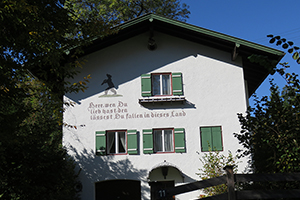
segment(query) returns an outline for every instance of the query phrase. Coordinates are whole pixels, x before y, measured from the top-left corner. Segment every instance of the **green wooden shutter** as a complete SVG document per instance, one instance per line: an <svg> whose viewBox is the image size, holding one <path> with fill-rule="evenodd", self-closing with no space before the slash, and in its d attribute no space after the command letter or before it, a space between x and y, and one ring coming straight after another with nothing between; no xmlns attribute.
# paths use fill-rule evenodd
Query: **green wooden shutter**
<svg viewBox="0 0 300 200"><path fill-rule="evenodd" d="M182 73L172 73L172 85L173 95L183 95L183 91L182 78Z"/></svg>
<svg viewBox="0 0 300 200"><path fill-rule="evenodd" d="M153 153L153 133L152 129L147 129L143 130L143 150L144 154L148 154Z"/></svg>
<svg viewBox="0 0 300 200"><path fill-rule="evenodd" d="M211 127L212 137L212 150L222 151L223 149L222 144L222 140L221 127Z"/></svg>
<svg viewBox="0 0 300 200"><path fill-rule="evenodd" d="M142 74L141 77L141 88L142 96L144 97L153 95L152 94L152 92L151 87L152 89L151 82L151 74Z"/></svg>
<svg viewBox="0 0 300 200"><path fill-rule="evenodd" d="M128 154L138 154L138 147L137 134L137 130L127 130L127 150Z"/></svg>
<svg viewBox="0 0 300 200"><path fill-rule="evenodd" d="M212 140L211 127L202 127L200 128L201 140L201 151L209 151L211 147L212 143Z"/></svg>
<svg viewBox="0 0 300 200"><path fill-rule="evenodd" d="M186 152L185 143L185 132L184 128L175 128L174 131L175 148L175 152L180 153L182 152Z"/></svg>
<svg viewBox="0 0 300 200"><path fill-rule="evenodd" d="M106 153L106 132L104 131L96 131L96 155L105 155Z"/></svg>

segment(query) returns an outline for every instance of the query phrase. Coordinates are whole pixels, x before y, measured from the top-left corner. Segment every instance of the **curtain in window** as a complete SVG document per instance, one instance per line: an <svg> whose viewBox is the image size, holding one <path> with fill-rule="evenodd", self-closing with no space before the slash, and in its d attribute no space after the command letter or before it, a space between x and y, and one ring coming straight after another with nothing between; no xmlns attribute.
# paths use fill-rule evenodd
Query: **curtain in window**
<svg viewBox="0 0 300 200"><path fill-rule="evenodd" d="M126 151L126 141L125 132L118 132L119 144L119 152L117 153L125 153Z"/></svg>
<svg viewBox="0 0 300 200"><path fill-rule="evenodd" d="M160 75L152 75L152 89L153 95L161 95L160 86Z"/></svg>
<svg viewBox="0 0 300 200"><path fill-rule="evenodd" d="M162 146L162 130L155 130L154 133L154 147L155 151L163 151Z"/></svg>
<svg viewBox="0 0 300 200"><path fill-rule="evenodd" d="M116 153L115 150L115 132L108 132L107 135L107 139L108 145L107 143L108 149L108 153Z"/></svg>
<svg viewBox="0 0 300 200"><path fill-rule="evenodd" d="M167 95L171 94L170 79L170 75L168 74L166 75L162 75L162 88L163 92L162 90L162 95Z"/></svg>
<svg viewBox="0 0 300 200"><path fill-rule="evenodd" d="M164 130L164 143L165 151L173 151L173 141L172 139L173 135L172 130Z"/></svg>

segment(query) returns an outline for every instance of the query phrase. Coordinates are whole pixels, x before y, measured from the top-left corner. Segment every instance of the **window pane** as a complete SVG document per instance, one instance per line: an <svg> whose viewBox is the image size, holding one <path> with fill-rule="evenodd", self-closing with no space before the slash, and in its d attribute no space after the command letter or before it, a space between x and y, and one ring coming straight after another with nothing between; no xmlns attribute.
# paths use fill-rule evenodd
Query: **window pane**
<svg viewBox="0 0 300 200"><path fill-rule="evenodd" d="M152 89L153 95L159 95L161 94L160 87L160 75L152 75Z"/></svg>
<svg viewBox="0 0 300 200"><path fill-rule="evenodd" d="M107 135L107 146L108 152L109 154L116 153L115 150L115 132L108 132Z"/></svg>
<svg viewBox="0 0 300 200"><path fill-rule="evenodd" d="M163 151L162 146L162 131L160 130L155 130L154 133L154 147L155 151Z"/></svg>
<svg viewBox="0 0 300 200"><path fill-rule="evenodd" d="M164 130L164 140L165 146L164 144L165 148L165 151L173 151L173 135L172 130Z"/></svg>
<svg viewBox="0 0 300 200"><path fill-rule="evenodd" d="M126 141L125 132L118 132L118 146L119 152L117 153L125 153L126 151Z"/></svg>
<svg viewBox="0 0 300 200"><path fill-rule="evenodd" d="M170 95L171 93L170 80L170 76L169 74L167 75L162 75L162 91L163 89L162 94L163 95Z"/></svg>

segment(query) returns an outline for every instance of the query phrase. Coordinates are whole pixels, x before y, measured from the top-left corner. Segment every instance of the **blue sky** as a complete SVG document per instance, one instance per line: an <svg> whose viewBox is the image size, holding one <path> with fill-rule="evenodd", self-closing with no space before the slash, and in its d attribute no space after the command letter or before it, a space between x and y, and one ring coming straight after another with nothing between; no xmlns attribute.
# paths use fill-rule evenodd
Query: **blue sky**
<svg viewBox="0 0 300 200"><path fill-rule="evenodd" d="M190 6L190 18L185 22L198 26L222 33L243 39L263 45L271 47L276 49L283 50L283 49L273 44L269 44L267 36L268 34L279 35L286 38L286 39L294 42L296 46L300 46L300 25L298 16L300 4L299 0L235 0L181 0L182 3L185 3ZM275 82L280 86L284 86L284 80L279 76L275 75L273 76L269 76L256 92L258 96L267 95L269 94L269 78L274 78ZM291 54L287 54L280 62L288 62L291 66L290 72L300 73L300 66L295 61L291 59ZM250 105L252 101L250 98Z"/></svg>

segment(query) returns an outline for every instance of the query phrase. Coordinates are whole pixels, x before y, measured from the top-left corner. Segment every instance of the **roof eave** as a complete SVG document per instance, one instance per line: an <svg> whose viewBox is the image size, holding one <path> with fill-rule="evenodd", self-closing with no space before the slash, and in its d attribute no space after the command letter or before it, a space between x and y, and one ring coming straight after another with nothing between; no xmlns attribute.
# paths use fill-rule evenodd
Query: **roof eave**
<svg viewBox="0 0 300 200"><path fill-rule="evenodd" d="M84 55L89 54L112 45L142 33L149 31L151 29L177 37L228 52L233 53L237 50L238 52L238 56L242 57L244 64L245 79L248 80L249 97L251 96L262 82L268 76L269 72L264 67L248 62L248 57L254 54L266 56L271 60L275 60L277 64L285 54L284 52L279 50L268 47L248 41L217 32L179 21L154 14L147 14L128 21L114 28L119 31L115 34L108 36L103 39L95 39L92 44L84 48Z"/></svg>

